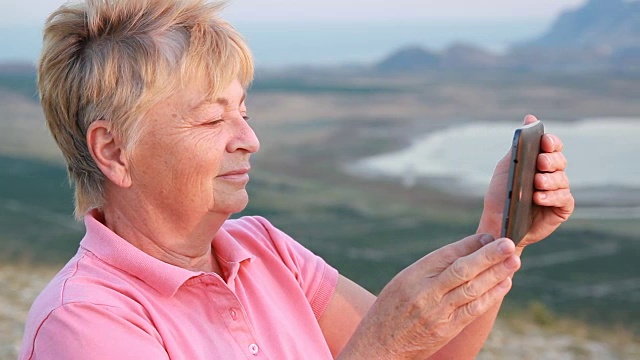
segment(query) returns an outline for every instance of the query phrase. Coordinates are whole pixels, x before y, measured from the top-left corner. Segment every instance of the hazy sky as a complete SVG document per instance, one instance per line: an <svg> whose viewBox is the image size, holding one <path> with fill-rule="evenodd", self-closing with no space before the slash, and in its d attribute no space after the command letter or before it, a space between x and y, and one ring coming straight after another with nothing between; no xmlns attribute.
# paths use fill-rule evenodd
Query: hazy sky
<svg viewBox="0 0 640 360"><path fill-rule="evenodd" d="M369 62L378 59L401 46L416 44L438 49L455 42L472 43L499 51L512 43L540 35L561 11L579 6L588 0L228 0L228 6L222 15L238 28L248 41L261 66L296 64L321 64L351 62ZM41 30L46 17L66 0L0 0L0 61L36 61L41 47Z"/></svg>
<svg viewBox="0 0 640 360"><path fill-rule="evenodd" d="M585 2L585 0L419 0L251 0L231 0L225 16L231 21L242 22L263 22L289 20L307 21L311 20L326 21L355 21L378 20L420 19L499 18L549 18L555 16L561 10L574 7ZM48 14L65 1L57 0L2 0L0 4L0 26L37 26L42 23Z"/></svg>

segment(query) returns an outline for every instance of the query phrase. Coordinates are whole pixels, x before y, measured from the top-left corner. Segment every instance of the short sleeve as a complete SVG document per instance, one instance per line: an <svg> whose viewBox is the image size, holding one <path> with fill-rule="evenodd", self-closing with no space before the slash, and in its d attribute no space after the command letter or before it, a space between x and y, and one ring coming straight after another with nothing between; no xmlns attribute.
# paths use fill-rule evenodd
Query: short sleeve
<svg viewBox="0 0 640 360"><path fill-rule="evenodd" d="M325 262L322 258L316 255L293 239L288 235L274 226L267 220L260 217L255 217L267 231L270 239L283 262L295 276L309 302L315 315L316 319L320 318L329 303L337 285L338 277L338 271Z"/></svg>
<svg viewBox="0 0 640 360"><path fill-rule="evenodd" d="M118 309L113 307L82 303L73 303L64 305L53 310L40 326L28 353L23 353L20 358L37 360L42 359L66 359L71 360L90 359L94 360L121 359L169 359L167 354L159 339L146 330L146 325Z"/></svg>

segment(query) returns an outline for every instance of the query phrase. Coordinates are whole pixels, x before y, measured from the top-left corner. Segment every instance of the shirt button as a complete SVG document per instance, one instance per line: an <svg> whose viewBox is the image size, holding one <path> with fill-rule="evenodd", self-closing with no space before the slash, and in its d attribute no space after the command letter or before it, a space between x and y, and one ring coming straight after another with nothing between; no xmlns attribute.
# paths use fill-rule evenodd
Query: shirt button
<svg viewBox="0 0 640 360"><path fill-rule="evenodd" d="M254 355L254 356L258 354L259 350L259 349L258 345L254 343L254 344L249 345L249 349L250 353Z"/></svg>
<svg viewBox="0 0 640 360"><path fill-rule="evenodd" d="M229 310L230 314L230 315L233 320L237 320L237 313L235 309L232 308Z"/></svg>

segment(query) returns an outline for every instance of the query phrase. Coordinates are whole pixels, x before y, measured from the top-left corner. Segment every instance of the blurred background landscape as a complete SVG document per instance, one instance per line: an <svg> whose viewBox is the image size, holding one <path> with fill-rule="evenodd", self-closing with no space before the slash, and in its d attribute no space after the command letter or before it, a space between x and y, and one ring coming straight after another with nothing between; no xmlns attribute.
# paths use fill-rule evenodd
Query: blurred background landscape
<svg viewBox="0 0 640 360"><path fill-rule="evenodd" d="M424 1L417 5L410 1L353 3L280 1L276 4L248 0L231 2L224 15L244 34L255 53L258 70L247 101L252 124L261 140L261 151L254 156L249 206L241 215L262 215L328 261L342 273L376 293L400 270L431 251L475 232L482 208L482 196L497 161L508 151L513 131L529 112L541 118L548 130L563 137L577 209L574 216L548 239L525 250L522 270L518 273L495 328L480 359L640 359L640 162L636 159L640 151L640 2L619 0L513 1L488 0L476 5L463 1ZM0 359L16 358L28 309L35 296L76 250L85 229L72 218L72 196L62 158L47 130L37 97L34 66L40 49L41 23L62 1L34 1L34 5L0 4L0 244Z"/></svg>

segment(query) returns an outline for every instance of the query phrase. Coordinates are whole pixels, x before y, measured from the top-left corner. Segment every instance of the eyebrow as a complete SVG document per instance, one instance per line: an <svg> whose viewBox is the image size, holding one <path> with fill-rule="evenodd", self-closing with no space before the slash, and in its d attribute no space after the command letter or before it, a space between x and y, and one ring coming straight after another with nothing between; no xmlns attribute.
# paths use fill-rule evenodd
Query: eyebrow
<svg viewBox="0 0 640 360"><path fill-rule="evenodd" d="M190 113L198 112L208 105L212 104L212 103L209 99L205 99L189 110ZM230 102L227 98L221 97L216 99L215 103L216 103L223 106L227 106L231 103ZM239 104L242 104L245 100L248 92L244 91Z"/></svg>
<svg viewBox="0 0 640 360"><path fill-rule="evenodd" d="M224 106L228 106L230 102L228 102L230 101L226 98L221 97L216 99L216 103L217 103ZM239 104L241 104L245 101L247 94L247 92L245 91L242 96L240 100Z"/></svg>

